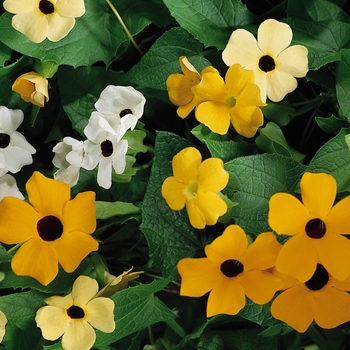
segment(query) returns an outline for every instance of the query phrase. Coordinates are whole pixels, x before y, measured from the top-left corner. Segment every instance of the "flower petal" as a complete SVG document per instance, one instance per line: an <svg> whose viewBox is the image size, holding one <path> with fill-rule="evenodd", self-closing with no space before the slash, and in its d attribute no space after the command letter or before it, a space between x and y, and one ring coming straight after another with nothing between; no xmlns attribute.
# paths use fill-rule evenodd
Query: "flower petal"
<svg viewBox="0 0 350 350"><path fill-rule="evenodd" d="M197 180L198 168L202 161L202 157L200 153L196 148L192 147L187 147L178 153L173 157L172 164L173 173L176 180L181 183L188 184L192 180Z"/></svg>
<svg viewBox="0 0 350 350"><path fill-rule="evenodd" d="M287 193L276 193L270 198L269 202L269 206L268 221L269 225L277 234L282 235L294 235L305 232L305 225L311 218L308 211L302 203L298 199L291 195Z"/></svg>
<svg viewBox="0 0 350 350"><path fill-rule="evenodd" d="M96 339L96 335L93 329L85 320L81 320L77 319L78 320L72 320L67 330L62 337L62 347L66 350L82 350L91 349Z"/></svg>
<svg viewBox="0 0 350 350"><path fill-rule="evenodd" d="M198 182L200 186L200 190L206 192L218 192L224 189L228 183L229 177L228 173L224 170L223 161L218 158L208 158L201 163L198 169Z"/></svg>
<svg viewBox="0 0 350 350"><path fill-rule="evenodd" d="M187 77L181 74L171 74L168 78L166 82L169 98L172 103L177 106L183 106L188 104L194 99L194 95L191 89L194 85L193 81L192 81Z"/></svg>
<svg viewBox="0 0 350 350"><path fill-rule="evenodd" d="M193 200L190 200L186 201L186 208L188 215L190 223L194 228L201 229L205 227L207 223L204 215L200 209L196 204L197 203Z"/></svg>
<svg viewBox="0 0 350 350"><path fill-rule="evenodd" d="M334 234L350 234L349 219L348 210L350 206L350 196L344 198L334 205L331 209L328 215L325 219L326 226L327 232Z"/></svg>
<svg viewBox="0 0 350 350"><path fill-rule="evenodd" d="M284 98L287 93L294 91L297 87L297 80L292 76L288 73L275 69L275 70L267 74L266 73L267 84L267 88L266 92L267 96L271 101L275 102L279 102Z"/></svg>
<svg viewBox="0 0 350 350"><path fill-rule="evenodd" d="M96 280L87 276L81 275L75 281L72 288L71 296L75 305L85 309L85 307L84 307L90 300L94 298L98 291L98 284Z"/></svg>
<svg viewBox="0 0 350 350"><path fill-rule="evenodd" d="M62 17L58 14L55 12L51 14L46 16L47 18L48 26L47 33L47 37L50 41L55 42L56 42L68 35L68 34L74 26L75 24L75 20L74 18Z"/></svg>
<svg viewBox="0 0 350 350"><path fill-rule="evenodd" d="M334 202L337 190L337 186L335 180L331 175L323 173L314 174L307 172L302 176L300 183L302 202L308 210L311 215L315 218L319 218L323 220L330 212Z"/></svg>
<svg viewBox="0 0 350 350"><path fill-rule="evenodd" d="M24 13L28 12L38 6L38 1L36 0L27 0L24 4L22 0L5 0L3 4L4 9L7 11L14 14L20 13Z"/></svg>
<svg viewBox="0 0 350 350"><path fill-rule="evenodd" d="M207 258L201 258L197 259L191 258L184 258L178 262L177 267L180 275L182 279L181 284L180 295L185 296L198 297L202 296L208 292L213 288L217 281L217 279L223 277L219 269L219 266Z"/></svg>
<svg viewBox="0 0 350 350"><path fill-rule="evenodd" d="M300 286L293 287L285 291L275 298L271 306L271 313L273 317L286 323L301 333L306 331L314 319L314 302L311 291L304 285L298 285Z"/></svg>
<svg viewBox="0 0 350 350"><path fill-rule="evenodd" d="M229 67L226 74L225 78L227 89L230 95L234 96L236 99L248 85L254 84L254 71L250 70L243 69L240 64L234 64ZM258 93L258 97L260 97L260 90ZM259 100L261 103L260 99Z"/></svg>
<svg viewBox="0 0 350 350"><path fill-rule="evenodd" d="M301 78L306 76L308 69L308 52L307 48L301 45L295 45L289 47L283 51L278 55L276 65L276 69L283 71L295 77Z"/></svg>
<svg viewBox="0 0 350 350"><path fill-rule="evenodd" d="M226 202L215 193L209 192L204 193L199 191L195 199L192 200L192 201L204 215L206 223L209 225L213 225L217 223L219 217L227 212L227 206Z"/></svg>
<svg viewBox="0 0 350 350"><path fill-rule="evenodd" d="M7 323L8 320L7 319L5 314L0 309L0 341L1 343L5 334L5 327Z"/></svg>
<svg viewBox="0 0 350 350"><path fill-rule="evenodd" d="M193 93L202 101L214 101L223 102L225 98L228 93L226 85L224 80L219 74L210 72L205 74L204 74L200 83L192 88Z"/></svg>
<svg viewBox="0 0 350 350"><path fill-rule="evenodd" d="M186 187L186 185L177 181L174 177L167 177L169 178L165 179L162 185L161 192L163 197L166 201L169 207L173 210L180 210L184 208L186 200L186 196L184 195L184 191Z"/></svg>
<svg viewBox="0 0 350 350"><path fill-rule="evenodd" d="M86 318L89 323L95 328L103 332L109 333L113 332L115 328L114 313L113 314L114 306L114 302L108 298L100 297L92 300L88 303L86 310Z"/></svg>
<svg viewBox="0 0 350 350"><path fill-rule="evenodd" d="M57 12L60 16L67 17L78 17L82 16L85 12L85 8L84 1L82 0L66 1L68 0L57 0L56 4L55 5L55 12Z"/></svg>
<svg viewBox="0 0 350 350"><path fill-rule="evenodd" d="M234 108L230 110L230 118L233 126L237 133L245 137L250 138L256 134L258 127L262 126L264 121L263 114L260 108L254 106L244 107L238 105Z"/></svg>

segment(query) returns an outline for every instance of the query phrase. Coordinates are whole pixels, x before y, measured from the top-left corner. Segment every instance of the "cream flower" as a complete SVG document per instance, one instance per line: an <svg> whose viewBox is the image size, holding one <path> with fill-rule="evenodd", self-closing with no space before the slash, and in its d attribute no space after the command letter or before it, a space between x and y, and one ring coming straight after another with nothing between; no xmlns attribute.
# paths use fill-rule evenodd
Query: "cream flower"
<svg viewBox="0 0 350 350"><path fill-rule="evenodd" d="M5 314L0 310L0 341L1 343L5 334L5 327L7 323L7 319Z"/></svg>
<svg viewBox="0 0 350 350"><path fill-rule="evenodd" d="M267 19L258 27L257 40L249 31L242 29L238 29L233 32L225 49L222 54L223 61L229 66L238 63L244 68L249 70L253 70L255 75L255 83L259 86L261 94L261 99L265 102L267 97L272 101L277 102L282 100L286 94L296 89L297 83L295 77L300 78L305 76L308 71L308 50L303 46L299 45L289 46L292 40L292 31L289 25L272 19Z"/></svg>
<svg viewBox="0 0 350 350"><path fill-rule="evenodd" d="M113 332L115 328L114 315L114 303L111 299L103 297L96 297L98 290L98 284L96 280L86 276L79 276L74 283L70 294L66 296L51 296L44 301L49 305L41 307L37 312L35 319L37 325L41 330L43 337L48 340L55 340L62 336L62 346L64 350L87 350L92 347L96 339L96 335L93 327L103 332L108 333Z"/></svg>
<svg viewBox="0 0 350 350"><path fill-rule="evenodd" d="M75 17L81 17L85 12L84 0L25 0L5 0L3 4L5 10L16 15L12 19L12 26L17 30L28 37L32 41L36 43L40 43L46 38L55 43L65 37L75 25Z"/></svg>

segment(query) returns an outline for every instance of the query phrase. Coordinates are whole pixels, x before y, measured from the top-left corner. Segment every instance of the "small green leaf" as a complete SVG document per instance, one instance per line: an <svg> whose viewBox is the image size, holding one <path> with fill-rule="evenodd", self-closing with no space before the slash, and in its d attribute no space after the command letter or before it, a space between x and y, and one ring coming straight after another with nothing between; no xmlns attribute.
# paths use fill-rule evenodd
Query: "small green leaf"
<svg viewBox="0 0 350 350"><path fill-rule="evenodd" d="M10 61L11 57L12 50L7 46L1 42L0 43L0 68L4 67L7 61Z"/></svg>
<svg viewBox="0 0 350 350"><path fill-rule="evenodd" d="M341 56L341 60L337 63L336 70L336 93L338 101L343 113L350 123L350 50L342 50Z"/></svg>
<svg viewBox="0 0 350 350"><path fill-rule="evenodd" d="M315 120L319 127L324 131L332 135L335 135L339 133L342 128L346 128L350 126L348 121L344 120L342 120L333 115L329 116L331 117L326 118L316 117Z"/></svg>
<svg viewBox="0 0 350 350"><path fill-rule="evenodd" d="M97 201L95 202L96 208L96 218L99 219L106 219L115 216L125 215L132 214L136 213L140 211L140 208L137 207L131 203L121 202L107 202Z"/></svg>
<svg viewBox="0 0 350 350"><path fill-rule="evenodd" d="M199 125L192 129L191 132L197 139L204 143L208 140L221 141L226 141L231 139L231 137L228 132L226 135L221 135L213 132L206 126L202 124L199 124Z"/></svg>
<svg viewBox="0 0 350 350"><path fill-rule="evenodd" d="M270 121L275 123L279 126L282 127L287 125L291 121L293 112L295 111L295 109L291 107L289 102L285 99L278 103L270 102L265 106L261 107L260 107L265 117Z"/></svg>

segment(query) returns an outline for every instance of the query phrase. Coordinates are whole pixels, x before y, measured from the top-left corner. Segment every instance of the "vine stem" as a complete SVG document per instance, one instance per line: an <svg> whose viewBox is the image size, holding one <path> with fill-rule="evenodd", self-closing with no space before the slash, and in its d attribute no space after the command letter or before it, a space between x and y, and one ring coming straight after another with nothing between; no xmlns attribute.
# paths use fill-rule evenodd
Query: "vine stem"
<svg viewBox="0 0 350 350"><path fill-rule="evenodd" d="M126 26L123 20L114 6L111 2L110 0L106 0L107 3L117 18L124 30L130 40L134 46L140 54L141 55L143 55L143 53L135 41L133 37Z"/></svg>

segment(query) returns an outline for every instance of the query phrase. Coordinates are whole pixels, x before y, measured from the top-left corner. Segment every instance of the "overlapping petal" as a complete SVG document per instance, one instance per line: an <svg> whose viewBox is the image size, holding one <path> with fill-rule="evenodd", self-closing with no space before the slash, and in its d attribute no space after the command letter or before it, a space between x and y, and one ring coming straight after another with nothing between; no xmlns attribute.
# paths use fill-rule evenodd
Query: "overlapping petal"
<svg viewBox="0 0 350 350"><path fill-rule="evenodd" d="M198 175L197 179L200 184L201 191L208 192L218 192L225 188L227 184L229 179L229 175L224 169L224 165L222 160L218 158L210 158L205 160L199 165L198 170Z"/></svg>
<svg viewBox="0 0 350 350"><path fill-rule="evenodd" d="M200 166L202 159L200 152L196 148L192 147L187 147L175 155L172 162L172 168L175 179L179 182L187 184L192 180L196 180L198 175L198 167Z"/></svg>
<svg viewBox="0 0 350 350"><path fill-rule="evenodd" d="M226 202L215 193L211 192L203 192L199 189L196 199L191 200L198 208L203 214L205 218L206 224L213 225L217 222L219 217L223 215L227 212L227 206Z"/></svg>

